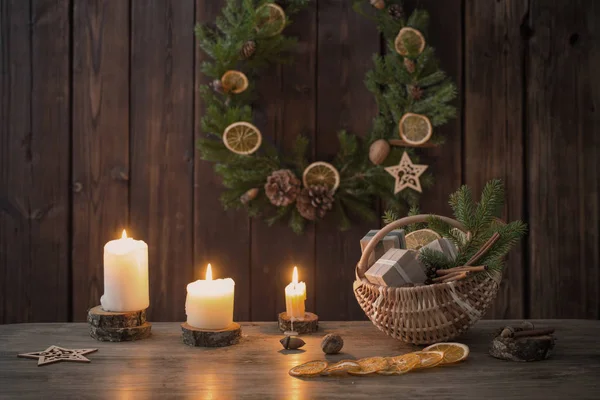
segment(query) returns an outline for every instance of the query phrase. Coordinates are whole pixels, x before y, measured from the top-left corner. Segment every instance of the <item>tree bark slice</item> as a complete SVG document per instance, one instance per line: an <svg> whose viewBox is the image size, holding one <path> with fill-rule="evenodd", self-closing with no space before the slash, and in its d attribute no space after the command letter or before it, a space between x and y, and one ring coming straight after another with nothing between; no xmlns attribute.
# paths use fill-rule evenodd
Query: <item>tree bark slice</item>
<svg viewBox="0 0 600 400"><path fill-rule="evenodd" d="M183 343L190 346L201 347L224 347L233 345L239 343L241 336L241 328L239 324L234 322L224 329L215 331L198 329L186 323L181 323Z"/></svg>
<svg viewBox="0 0 600 400"><path fill-rule="evenodd" d="M146 322L146 310L133 311L129 312L111 312L103 310L100 305L89 309L87 319L89 324L94 327L104 329L108 329L129 328L143 326Z"/></svg>
<svg viewBox="0 0 600 400"><path fill-rule="evenodd" d="M114 342L133 341L148 338L151 334L151 324L147 322L140 326L119 328L107 328L97 327L90 324L90 335L97 340L102 341Z"/></svg>
<svg viewBox="0 0 600 400"><path fill-rule="evenodd" d="M278 317L279 327L280 331L284 332L289 331L294 331L300 334L317 332L318 328L318 316L315 314L306 311L303 321L295 320L292 325L291 319L286 312L281 312Z"/></svg>
<svg viewBox="0 0 600 400"><path fill-rule="evenodd" d="M515 339L511 338L505 338L498 336L493 340L489 350L490 355L496 358L511 361L524 362L545 360L549 357L554 346L555 340L553 335L545 335L544 336L528 337L519 338Z"/></svg>

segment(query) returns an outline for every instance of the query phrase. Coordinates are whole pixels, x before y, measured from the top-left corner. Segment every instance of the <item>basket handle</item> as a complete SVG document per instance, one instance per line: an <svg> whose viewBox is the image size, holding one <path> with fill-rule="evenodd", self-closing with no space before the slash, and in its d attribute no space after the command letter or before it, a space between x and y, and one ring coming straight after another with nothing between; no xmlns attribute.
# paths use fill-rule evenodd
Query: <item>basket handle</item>
<svg viewBox="0 0 600 400"><path fill-rule="evenodd" d="M362 279L367 269L369 257L374 250L376 246L387 234L396 229L398 229L411 224L428 222L427 221L430 216L438 218L455 228L467 233L467 230L463 224L453 219L447 217L436 215L421 214L419 215L404 217L389 224L375 234L366 247L356 267L356 275L358 279Z"/></svg>

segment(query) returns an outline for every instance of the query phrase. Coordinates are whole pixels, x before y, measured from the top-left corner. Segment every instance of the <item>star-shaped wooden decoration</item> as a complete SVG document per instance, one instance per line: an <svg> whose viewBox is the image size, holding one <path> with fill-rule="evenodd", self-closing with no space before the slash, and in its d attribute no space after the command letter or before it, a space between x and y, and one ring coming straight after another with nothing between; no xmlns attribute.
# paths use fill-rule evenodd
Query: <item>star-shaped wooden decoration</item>
<svg viewBox="0 0 600 400"><path fill-rule="evenodd" d="M422 190L419 178L428 167L427 165L421 165L413 164L406 151L404 152L399 165L385 168L387 172L396 178L395 189L394 194L398 193L406 188L410 188L421 193Z"/></svg>
<svg viewBox="0 0 600 400"><path fill-rule="evenodd" d="M64 361L83 362L88 363L91 361L83 355L97 351L99 349L67 349L52 345L44 351L18 354L18 357L36 359L38 359L38 366L41 366L57 362Z"/></svg>

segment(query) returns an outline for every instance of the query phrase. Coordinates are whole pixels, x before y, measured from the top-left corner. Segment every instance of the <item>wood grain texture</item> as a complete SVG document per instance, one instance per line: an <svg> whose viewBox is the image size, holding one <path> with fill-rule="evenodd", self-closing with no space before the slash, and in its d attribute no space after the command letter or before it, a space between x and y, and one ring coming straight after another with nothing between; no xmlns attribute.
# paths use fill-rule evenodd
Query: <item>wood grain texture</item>
<svg viewBox="0 0 600 400"><path fill-rule="evenodd" d="M193 278L192 210L193 160L193 68L194 40L193 36L194 4L193 0L148 2L133 0L132 5L131 158L131 190L130 213L132 236L147 241L149 249L149 260L151 303L147 318L152 321L185 319L184 305L187 285Z"/></svg>
<svg viewBox="0 0 600 400"><path fill-rule="evenodd" d="M556 348L549 360L533 363L511 363L490 357L488 351L494 331L504 326L508 321L481 321L459 341L470 346L470 357L462 364L411 373L398 377L379 376L300 379L289 376L287 371L294 366L310 360L323 359L333 362L343 359L400 355L420 348L405 345L381 333L368 322L324 322L322 334L301 336L307 343L300 351L283 350L279 341L282 337L275 322L242 324L243 336L240 344L219 349L191 348L182 343L180 323L155 323L151 337L140 342L106 343L93 341L88 335L86 324L37 324L0 326L0 398L39 398L41 392L56 398L83 397L93 399L135 398L288 399L331 399L398 398L401 394L412 398L459 399L588 399L597 398L600 369L600 351L597 344L598 321L560 321L539 321L540 325L558 326ZM98 348L98 352L89 355L90 363L85 365L65 364L39 368L30 360L18 360L16 354L45 349L52 344L72 348ZM324 356L320 344L322 336L334 331L344 338L344 348L339 355Z"/></svg>
<svg viewBox="0 0 600 400"><path fill-rule="evenodd" d="M94 0L74 3L73 12L73 98L72 121L73 125L72 214L72 245L71 258L73 265L73 317L75 321L85 321L87 309L98 304L103 291L103 246L108 241L120 237L120 231L128 226L129 163L129 40L123 40L129 36L129 3L125 1Z"/></svg>
<svg viewBox="0 0 600 400"><path fill-rule="evenodd" d="M372 55L380 52L380 37L373 22L353 11L350 2L343 0L320 0L318 4L319 27L318 34L317 121L316 155L321 160L329 161L338 152L337 132L343 129L364 137L371 127L371 122L376 113L374 98L366 88L364 82L366 72L373 67ZM354 226L346 232L340 232L335 217L332 215L316 227L316 293L317 299L315 311L322 320L350 320L366 318L355 299L352 290L352 283L354 279L354 268L360 257L360 240L369 230L379 226L379 222L362 222L354 216Z"/></svg>
<svg viewBox="0 0 600 400"><path fill-rule="evenodd" d="M216 277L231 277L235 282L234 321L247 321L251 319L251 311L250 246L250 220L244 211L224 210L219 199L223 189L220 178L215 174L212 164L201 160L198 152L194 150L195 161L194 186L194 274L193 279L204 279L205 270L208 263L212 263ZM220 12L224 2L207 0L196 0L196 21L200 23L212 22ZM200 138L205 134L201 127L201 119L206 108L196 89L195 98L195 137ZM200 69L201 63L209 59L196 44L195 51L195 76L196 88L207 81Z"/></svg>
<svg viewBox="0 0 600 400"><path fill-rule="evenodd" d="M430 25L426 35L429 45L435 48L440 67L456 84L458 95L454 103L457 108L457 115L455 119L450 121L444 126L435 128L435 131L444 136L446 140L442 147L424 148L419 151L422 155L420 163L429 165L429 172L433 173L435 178L434 186L430 188L425 188L420 203L420 208L424 212L448 216L452 215L448 200L450 194L456 191L462 182L462 130L461 107L463 96L462 86L463 60L462 47L464 38L462 34L463 20L462 0L454 0L441 2L434 0L407 1L404 5L412 10L415 5L428 11L430 15Z"/></svg>
<svg viewBox="0 0 600 400"><path fill-rule="evenodd" d="M2 296L0 322L59 321L68 319L69 230L69 105L69 1L49 1L43 0L32 3L17 1L5 1L0 5L1 57L2 78L1 82L2 136L0 143L0 248Z"/></svg>
<svg viewBox="0 0 600 400"><path fill-rule="evenodd" d="M600 171L598 161L600 149L598 106L600 99L600 83L596 73L600 58L598 51L600 44L600 4L593 2L563 0L550 2L531 0L529 21L533 35L530 41L527 90L527 124L528 136L526 154L529 189L528 197L530 228L529 243L530 283L529 292L530 314L535 317L543 316L599 318L600 310L599 298L600 284L600 227L599 223Z"/></svg>
<svg viewBox="0 0 600 400"><path fill-rule="evenodd" d="M254 106L256 124L263 133L265 139L273 143L280 149L288 153L292 150L298 136L303 135L309 138L314 145L315 138L316 98L316 48L317 6L315 1L308 8L293 17L295 23L283 32L299 39L298 46L293 55L294 63L290 65L269 67L270 71L260 76L257 86L259 100ZM252 321L276 321L279 313L285 310L285 299L284 288L291 282L293 267L298 266L300 280L307 284L307 311L313 311L316 297L315 284L315 246L314 225L307 224L304 234L298 235L292 232L287 225L288 219L284 218L282 222L269 227L264 221L257 219L252 220L251 276L252 288ZM310 160L313 154L306 154Z"/></svg>
<svg viewBox="0 0 600 400"><path fill-rule="evenodd" d="M465 11L465 62L465 127L464 150L465 184L469 185L477 197L489 179L499 178L504 181L506 189L506 200L503 218L507 220L525 219L524 211L523 90L524 81L523 70L527 40L521 36L521 24L528 10L527 2L506 0L492 3L467 0ZM524 250L520 245L511 251L506 263L498 297L486 316L493 318L518 318L524 316Z"/></svg>

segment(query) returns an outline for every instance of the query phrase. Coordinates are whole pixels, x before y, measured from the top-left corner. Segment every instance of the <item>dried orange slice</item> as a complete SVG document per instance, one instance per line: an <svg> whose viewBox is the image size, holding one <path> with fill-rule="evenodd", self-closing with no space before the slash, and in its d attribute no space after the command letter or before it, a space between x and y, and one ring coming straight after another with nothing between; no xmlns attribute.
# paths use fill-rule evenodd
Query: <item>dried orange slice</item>
<svg viewBox="0 0 600 400"><path fill-rule="evenodd" d="M425 143L432 137L432 125L429 119L423 115L411 113L404 114L399 123L399 132L400 136L406 143L417 146Z"/></svg>
<svg viewBox="0 0 600 400"><path fill-rule="evenodd" d="M398 53L403 56L406 56L414 53L418 54L422 53L425 47L426 43L425 39L421 33L421 32L413 28L407 27L403 27L400 31L395 40L395 48Z"/></svg>
<svg viewBox="0 0 600 400"><path fill-rule="evenodd" d="M359 368L352 368L348 370L349 374L358 376L363 375L367 375L371 374L388 369L389 365L388 361L383 357L371 357L358 360Z"/></svg>
<svg viewBox="0 0 600 400"><path fill-rule="evenodd" d="M237 154L244 155L248 155L254 153L260 146L262 142L262 135L257 127L247 122L237 122L228 126L223 134L223 141L226 147L231 151Z"/></svg>
<svg viewBox="0 0 600 400"><path fill-rule="evenodd" d="M229 70L222 76L221 81L222 86L224 91L233 93L238 94L244 92L248 87L248 80L245 74L239 71L233 70Z"/></svg>
<svg viewBox="0 0 600 400"><path fill-rule="evenodd" d="M339 187L340 181L340 175L336 168L331 164L324 162L314 162L305 169L303 175L303 183L305 187L308 187L316 185L327 185L333 192Z"/></svg>
<svg viewBox="0 0 600 400"><path fill-rule="evenodd" d="M320 375L331 375L346 372L350 369L360 368L360 364L354 360L342 360L328 366Z"/></svg>
<svg viewBox="0 0 600 400"><path fill-rule="evenodd" d="M421 229L407 234L405 238L406 244L406 249L419 250L424 246L442 237L439 234L432 230L428 229Z"/></svg>
<svg viewBox="0 0 600 400"><path fill-rule="evenodd" d="M279 6L271 2L260 7L257 11L257 16L256 29L259 34L264 37L272 37L282 32L286 25L286 16L284 10Z"/></svg>
<svg viewBox="0 0 600 400"><path fill-rule="evenodd" d="M327 361L317 360L315 361L311 361L297 366L289 370L289 375L299 377L304 377L315 376L320 374L327 368L328 364Z"/></svg>
<svg viewBox="0 0 600 400"><path fill-rule="evenodd" d="M420 364L413 369L420 369L431 368L436 366L442 363L444 357L444 353L440 351L421 351L412 353L420 356Z"/></svg>
<svg viewBox="0 0 600 400"><path fill-rule="evenodd" d="M422 351L439 351L444 354L442 364L449 364L458 362L463 360L467 358L470 352L469 347L463 344L459 343L438 343L427 347Z"/></svg>
<svg viewBox="0 0 600 400"><path fill-rule="evenodd" d="M388 369L378 372L378 374L385 375L401 375L410 371L415 368L419 366L421 362L421 358L417 355L413 353L409 353L404 355L393 357L387 359L389 365Z"/></svg>

